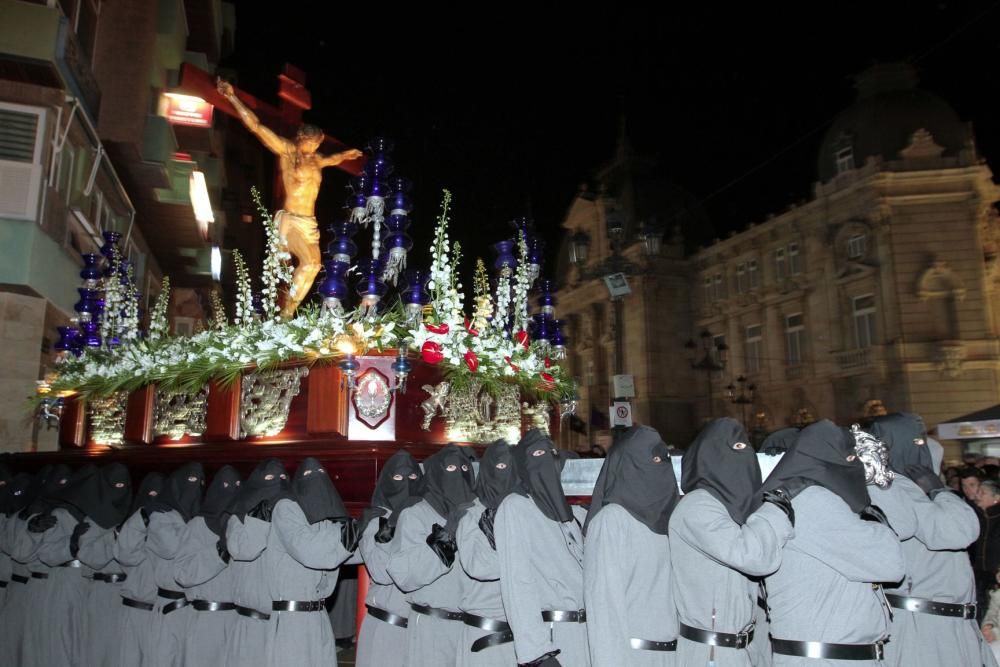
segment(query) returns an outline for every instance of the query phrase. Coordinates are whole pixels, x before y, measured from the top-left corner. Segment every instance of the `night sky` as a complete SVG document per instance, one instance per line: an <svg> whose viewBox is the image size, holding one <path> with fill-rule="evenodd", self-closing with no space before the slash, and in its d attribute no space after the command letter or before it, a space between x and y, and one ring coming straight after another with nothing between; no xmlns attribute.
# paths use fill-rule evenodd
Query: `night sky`
<svg viewBox="0 0 1000 667"><path fill-rule="evenodd" d="M236 52L221 64L239 71L239 86L264 99L274 101L277 74L285 60L305 70L314 105L304 118L350 145L362 147L370 136L383 135L395 141L397 172L414 180L416 264L426 265L426 248L444 186L454 192L453 236L466 246L465 256L488 255L488 244L510 236L507 220L529 214L553 246L559 237L559 225L579 185L612 157L622 112L634 150L655 157L661 169L703 207L720 237L808 196L816 177L817 148L829 122L854 99L853 76L875 62L907 61L918 68L922 86L949 101L963 120L973 122L979 149L996 172L1000 167L1000 2L796 3L797 9L772 9L759 2L735 14L722 3L672 4L670 12L580 5L558 11L539 2L529 6L475 4L443 15L389 11L355 14L342 3L305 3L286 0L280 3L237 2ZM320 202L321 227L341 214L346 176L329 169Z"/></svg>

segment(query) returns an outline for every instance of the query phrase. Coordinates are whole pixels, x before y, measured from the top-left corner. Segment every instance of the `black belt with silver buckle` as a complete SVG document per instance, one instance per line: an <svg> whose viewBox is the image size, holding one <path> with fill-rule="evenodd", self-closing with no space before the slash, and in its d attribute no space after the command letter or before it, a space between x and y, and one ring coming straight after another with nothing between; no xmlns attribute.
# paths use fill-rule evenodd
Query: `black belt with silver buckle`
<svg viewBox="0 0 1000 667"><path fill-rule="evenodd" d="M41 579L43 580L49 577L49 573L39 572L31 572L30 574L31 578L37 579Z"/></svg>
<svg viewBox="0 0 1000 667"><path fill-rule="evenodd" d="M24 584L28 583L30 579L28 576L24 576L15 574L11 574L11 581L17 583Z"/></svg>
<svg viewBox="0 0 1000 667"><path fill-rule="evenodd" d="M913 597L909 597L886 593L885 597L893 608L919 613L958 618L967 620L976 618L977 605L973 603L967 604L938 602L931 600Z"/></svg>
<svg viewBox="0 0 1000 667"><path fill-rule="evenodd" d="M412 603L410 605L412 610L420 614L446 620L460 621L464 619L464 614L461 612L454 612L438 608L434 608L429 606Z"/></svg>
<svg viewBox="0 0 1000 667"><path fill-rule="evenodd" d="M407 618L370 605L366 605L368 614L377 619L386 623L402 628L408 628L408 620Z"/></svg>
<svg viewBox="0 0 1000 667"><path fill-rule="evenodd" d="M641 639L637 638L630 638L630 642L631 648L639 650L664 651L676 651L677 647L677 639L668 642Z"/></svg>
<svg viewBox="0 0 1000 667"><path fill-rule="evenodd" d="M484 636L474 641L470 650L475 653L491 647L513 642L514 635L508 623L468 613L463 613L463 621L466 625L491 632L492 634Z"/></svg>
<svg viewBox="0 0 1000 667"><path fill-rule="evenodd" d="M193 608L198 611L210 612L221 611L228 611L236 609L236 604L229 602L216 602L201 600L195 600L190 603Z"/></svg>
<svg viewBox="0 0 1000 667"><path fill-rule="evenodd" d="M586 623L586 611L582 609L575 611L549 610L543 610L541 614L543 621L552 623L553 622Z"/></svg>
<svg viewBox="0 0 1000 667"><path fill-rule="evenodd" d="M167 604L162 608L161 612L165 615L184 607L188 605L189 601L185 597L185 593L162 588L157 588L157 595L160 597L173 600L173 602Z"/></svg>
<svg viewBox="0 0 1000 667"><path fill-rule="evenodd" d="M316 601L272 601L272 611L301 612L308 612L325 611L325 599Z"/></svg>
<svg viewBox="0 0 1000 667"><path fill-rule="evenodd" d="M96 573L92 576L94 580L109 583L119 583L123 582L127 579L127 575L123 573Z"/></svg>
<svg viewBox="0 0 1000 667"><path fill-rule="evenodd" d="M266 621L270 619L270 615L263 613L251 608L235 605L236 611L239 615L257 620L261 620Z"/></svg>
<svg viewBox="0 0 1000 667"><path fill-rule="evenodd" d="M58 567L83 568L83 563L77 559L75 559L62 564Z"/></svg>
<svg viewBox="0 0 1000 667"><path fill-rule="evenodd" d="M714 646L739 649L744 649L751 643L754 636L755 627L734 634L730 633L711 632L680 623L680 636L693 641Z"/></svg>
<svg viewBox="0 0 1000 667"><path fill-rule="evenodd" d="M771 638L771 643L774 654L820 659L841 660L883 660L885 640L870 644L839 644L808 641L794 641Z"/></svg>
<svg viewBox="0 0 1000 667"><path fill-rule="evenodd" d="M185 594L183 592L166 589L162 588L157 588L157 596L165 598L175 600L179 600L185 598Z"/></svg>
<svg viewBox="0 0 1000 667"><path fill-rule="evenodd" d="M125 606L146 611L152 611L154 608L154 604L135 600L126 597L122 597L122 604Z"/></svg>

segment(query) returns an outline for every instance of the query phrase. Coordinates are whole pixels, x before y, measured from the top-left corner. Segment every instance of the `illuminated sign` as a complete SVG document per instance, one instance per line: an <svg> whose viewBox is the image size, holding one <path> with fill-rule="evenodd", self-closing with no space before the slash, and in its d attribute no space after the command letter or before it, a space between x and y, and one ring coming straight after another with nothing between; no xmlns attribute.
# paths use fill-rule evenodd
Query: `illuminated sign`
<svg viewBox="0 0 1000 667"><path fill-rule="evenodd" d="M161 102L162 115L166 117L171 124L199 127L211 127L214 106L201 98L173 93L164 93Z"/></svg>

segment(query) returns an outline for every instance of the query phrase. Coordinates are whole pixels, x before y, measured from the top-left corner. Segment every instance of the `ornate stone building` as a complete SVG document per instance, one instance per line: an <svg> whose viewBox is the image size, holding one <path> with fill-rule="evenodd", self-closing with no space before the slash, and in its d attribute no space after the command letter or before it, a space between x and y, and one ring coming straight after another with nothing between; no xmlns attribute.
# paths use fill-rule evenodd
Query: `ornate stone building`
<svg viewBox="0 0 1000 667"><path fill-rule="evenodd" d="M921 413L930 428L952 417L996 404L1000 393L1000 308L998 256L1000 225L995 205L1000 196L991 171L977 151L972 131L943 100L917 87L916 75L909 66L883 64L857 77L858 100L835 119L822 143L813 198L700 249L686 252L683 239L709 228L695 206L670 196L632 157L624 141L614 162L598 174L596 192L580 191L562 224L570 234L582 231L592 240L585 267L595 267L608 255L606 224L610 215L625 218L626 253L644 272L630 278L633 293L625 298L624 370L635 375L637 420L659 428L669 442L684 445L704 418L729 414L767 430L802 420L803 411L845 423L861 415L866 400L881 399L889 409ZM614 348L608 292L599 280L581 280L582 271L569 260L571 243L567 240L560 263L560 315L569 320L572 337L570 367L580 383L580 416L607 410ZM671 227L658 258L643 259L637 231L654 216ZM723 370L694 369L685 354L685 341L705 339L710 359ZM752 403L735 404L726 390L740 375L755 386ZM642 187L653 188L644 201L658 201L685 212L680 220L669 209L643 208ZM563 445L583 448L589 436L567 432Z"/></svg>

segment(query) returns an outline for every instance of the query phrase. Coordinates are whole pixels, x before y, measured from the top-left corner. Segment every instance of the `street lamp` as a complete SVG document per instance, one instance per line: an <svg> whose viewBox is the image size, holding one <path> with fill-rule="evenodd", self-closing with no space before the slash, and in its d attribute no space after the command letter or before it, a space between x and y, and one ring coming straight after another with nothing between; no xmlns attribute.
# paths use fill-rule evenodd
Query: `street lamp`
<svg viewBox="0 0 1000 667"><path fill-rule="evenodd" d="M746 376L740 375L736 380L739 386L739 395L736 394L736 387L731 382L726 389L726 397L734 404L741 406L743 420L743 424L747 425L747 416L746 411L748 405L752 405L754 401L754 393L757 387L752 383L748 383Z"/></svg>
<svg viewBox="0 0 1000 667"><path fill-rule="evenodd" d="M601 263L591 269L586 268L591 241L589 236L580 229L570 236L570 260L577 269L580 280L590 280L601 278L607 287L610 299L614 305L615 325L615 375L624 375L623 363L624 359L624 297L631 293L627 277L641 275L648 272L648 268L640 266L626 259L623 253L625 242L625 227L623 217L617 209L611 208L606 215L606 229L610 253ZM643 253L648 259L659 254L662 244L662 230L653 222L642 224L640 238L643 244Z"/></svg>
<svg viewBox="0 0 1000 667"><path fill-rule="evenodd" d="M726 355L729 349L727 344L721 340L713 345L712 341L713 335L704 328L699 335L702 354L698 360L699 346L693 339L688 339L684 345L687 358L692 369L705 371L707 379L709 409L709 413L713 412L712 383L712 373L724 370L726 365Z"/></svg>

